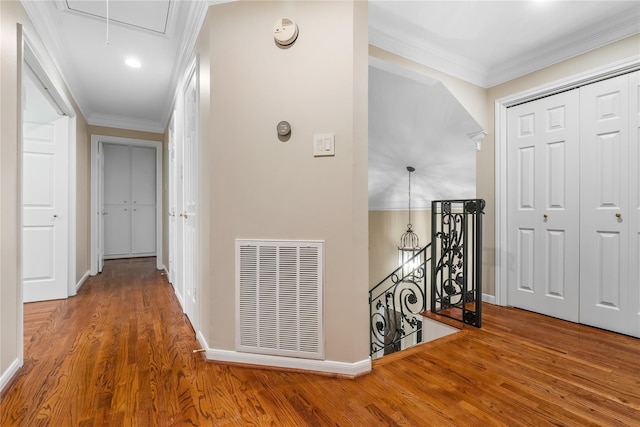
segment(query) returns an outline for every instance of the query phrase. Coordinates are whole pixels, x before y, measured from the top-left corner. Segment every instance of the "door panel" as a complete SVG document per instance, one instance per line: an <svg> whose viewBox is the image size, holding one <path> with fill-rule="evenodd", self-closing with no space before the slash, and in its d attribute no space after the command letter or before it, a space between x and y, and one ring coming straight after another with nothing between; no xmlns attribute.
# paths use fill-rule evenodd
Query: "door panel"
<svg viewBox="0 0 640 427"><path fill-rule="evenodd" d="M629 178L629 77L625 75L585 86L581 90L581 249L580 253L581 263L580 322L623 333L633 333L632 318L632 305L629 278Z"/></svg>
<svg viewBox="0 0 640 427"><path fill-rule="evenodd" d="M155 254L156 248L156 206L143 206L137 205L133 208L132 217L132 246L131 251L133 255Z"/></svg>
<svg viewBox="0 0 640 427"><path fill-rule="evenodd" d="M104 203L108 205L115 204L126 204L130 203L131 173L131 159L130 148L126 146L111 144L103 144L104 156Z"/></svg>
<svg viewBox="0 0 640 427"><path fill-rule="evenodd" d="M105 234L104 239L105 245L105 251L104 255L108 258L123 257L130 255L131 229L131 217L128 205L105 205L104 225L105 229Z"/></svg>
<svg viewBox="0 0 640 427"><path fill-rule="evenodd" d="M509 267L508 280L509 284L508 301L510 305L573 321L578 321L579 281L579 242L579 157L578 123L579 119L579 93L574 90L510 108L508 112L508 228L508 251L513 262Z"/></svg>
<svg viewBox="0 0 640 427"><path fill-rule="evenodd" d="M156 148L131 147L132 175L131 187L132 191L132 201L134 204L151 205L156 205Z"/></svg>
<svg viewBox="0 0 640 427"><path fill-rule="evenodd" d="M22 235L23 301L27 302L66 298L68 277L68 117L63 117L55 122L48 124L29 122L23 123L23 228Z"/></svg>

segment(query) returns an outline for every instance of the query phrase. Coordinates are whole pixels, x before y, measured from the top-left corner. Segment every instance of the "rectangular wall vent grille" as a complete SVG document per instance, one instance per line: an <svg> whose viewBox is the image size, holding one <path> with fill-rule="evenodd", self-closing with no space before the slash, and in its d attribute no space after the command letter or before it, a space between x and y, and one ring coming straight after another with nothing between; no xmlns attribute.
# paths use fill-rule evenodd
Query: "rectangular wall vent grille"
<svg viewBox="0 0 640 427"><path fill-rule="evenodd" d="M323 243L315 241L262 241L236 240L236 293L237 307L236 336L237 350L254 353L316 359L324 359L323 313L322 302Z"/></svg>

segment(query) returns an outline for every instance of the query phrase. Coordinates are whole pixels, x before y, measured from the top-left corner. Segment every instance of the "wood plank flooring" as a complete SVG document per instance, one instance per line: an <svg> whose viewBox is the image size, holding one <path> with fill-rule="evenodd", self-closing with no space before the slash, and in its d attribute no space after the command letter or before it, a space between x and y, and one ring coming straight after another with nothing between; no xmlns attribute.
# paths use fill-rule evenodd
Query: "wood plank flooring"
<svg viewBox="0 0 640 427"><path fill-rule="evenodd" d="M372 373L354 380L308 374L234 366L204 361L204 355L191 353L198 346L192 329L180 309L171 287L154 267L155 259L107 261L103 274L89 279L77 296L66 300L25 304L25 365L0 397L1 426L442 426L640 426L640 340L515 309L484 305L483 329L469 329L377 360Z"/></svg>

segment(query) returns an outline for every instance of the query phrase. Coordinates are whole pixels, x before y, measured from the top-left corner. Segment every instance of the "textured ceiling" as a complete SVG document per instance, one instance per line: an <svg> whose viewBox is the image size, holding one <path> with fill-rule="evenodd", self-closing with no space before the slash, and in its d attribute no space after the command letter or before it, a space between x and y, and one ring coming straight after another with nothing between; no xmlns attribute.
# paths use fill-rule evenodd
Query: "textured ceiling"
<svg viewBox="0 0 640 427"><path fill-rule="evenodd" d="M370 210L387 209L406 209L408 205L408 177L407 166L412 166L416 169L412 176L412 207L421 208L429 207L432 200L459 198L473 198L475 194L475 145L468 136L483 130L479 125L442 83L378 61L369 67L369 204Z"/></svg>

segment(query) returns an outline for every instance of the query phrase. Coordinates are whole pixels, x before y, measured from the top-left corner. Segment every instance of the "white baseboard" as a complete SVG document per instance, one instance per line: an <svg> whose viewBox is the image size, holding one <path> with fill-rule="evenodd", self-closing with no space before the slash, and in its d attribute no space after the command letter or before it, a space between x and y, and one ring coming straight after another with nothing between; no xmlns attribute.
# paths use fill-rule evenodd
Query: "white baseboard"
<svg viewBox="0 0 640 427"><path fill-rule="evenodd" d="M496 304L496 299L494 295L484 294L483 292L482 297L482 301L485 302L492 304Z"/></svg>
<svg viewBox="0 0 640 427"><path fill-rule="evenodd" d="M90 275L90 271L88 270L87 270L80 280L77 282L76 287L76 292L80 290L80 289L84 284L87 279Z"/></svg>
<svg viewBox="0 0 640 427"><path fill-rule="evenodd" d="M354 377L371 372L371 358L352 363L341 362L326 360L316 360L257 354L253 354L227 350L212 349L207 346L206 341L201 333L197 333L197 338L202 347L206 350L206 355L207 359L214 361L274 367L279 368L300 370L341 375L350 377Z"/></svg>
<svg viewBox="0 0 640 427"><path fill-rule="evenodd" d="M15 359L8 368L0 377L0 391L4 390L5 387L10 381L17 372L22 365L19 359Z"/></svg>

